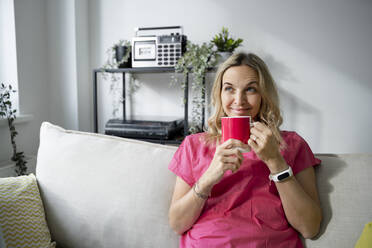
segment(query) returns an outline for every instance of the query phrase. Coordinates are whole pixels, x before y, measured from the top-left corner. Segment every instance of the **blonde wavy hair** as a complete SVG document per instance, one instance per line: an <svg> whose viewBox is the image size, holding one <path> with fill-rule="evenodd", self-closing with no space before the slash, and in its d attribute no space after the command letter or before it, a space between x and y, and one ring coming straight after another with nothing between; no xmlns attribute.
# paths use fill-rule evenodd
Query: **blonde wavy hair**
<svg viewBox="0 0 372 248"><path fill-rule="evenodd" d="M256 55L252 53L236 53L229 57L218 69L211 93L211 103L214 108L214 112L208 120L208 127L206 135L204 137L207 143L220 141L221 135L221 117L227 116L223 109L221 99L222 81L224 73L231 67L245 65L249 66L257 72L258 76L258 90L261 96L261 106L256 120L264 123L270 128L279 144L280 144L283 149L285 146L284 142L280 134L280 130L279 128L283 121L279 107L279 99L277 89L274 81L269 71L267 66L262 59L261 59Z"/></svg>

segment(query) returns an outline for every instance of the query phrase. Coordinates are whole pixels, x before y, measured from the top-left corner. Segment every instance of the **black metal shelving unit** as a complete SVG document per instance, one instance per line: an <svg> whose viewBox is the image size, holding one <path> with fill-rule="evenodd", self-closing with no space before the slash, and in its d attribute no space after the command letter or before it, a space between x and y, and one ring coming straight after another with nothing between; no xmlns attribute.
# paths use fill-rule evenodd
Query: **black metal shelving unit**
<svg viewBox="0 0 372 248"><path fill-rule="evenodd" d="M108 69L97 69L93 70L93 94L94 116L94 132L98 134L98 114L97 91L97 84L98 82L97 75L104 72L111 73L122 73L122 85L123 90L122 94L124 99L122 104L123 110L123 115L122 117L125 122L126 118L126 107L125 98L126 90L125 73L170 73L175 71L174 67L148 67L144 68L130 68ZM175 139L171 140L144 139L138 139L140 140L144 140L149 142L165 144L180 144L185 136L189 135L188 128L188 102L189 80L189 76L187 73L186 78L186 83L184 91L184 96L185 100L184 107L184 137L176 137ZM202 115L202 119L204 124L204 108L203 106ZM205 94L203 97L205 98Z"/></svg>

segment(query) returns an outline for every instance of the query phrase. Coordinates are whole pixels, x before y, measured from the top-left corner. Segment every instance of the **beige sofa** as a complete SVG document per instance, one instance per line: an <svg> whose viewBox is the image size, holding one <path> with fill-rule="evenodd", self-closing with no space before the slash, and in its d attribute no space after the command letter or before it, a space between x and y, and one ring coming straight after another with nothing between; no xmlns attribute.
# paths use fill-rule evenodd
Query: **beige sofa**
<svg viewBox="0 0 372 248"><path fill-rule="evenodd" d="M45 209L48 224L53 238L59 246L68 248L131 247L178 247L178 236L169 228L167 214L176 177L166 169L177 147L166 146L107 136L66 130L48 123L43 123L40 135L40 146L37 159L36 175ZM348 248L353 247L366 223L372 221L372 196L371 192L372 154L324 155L316 155L323 161L316 171L320 196L324 215L320 237L315 240L306 240L306 248L327 247Z"/></svg>

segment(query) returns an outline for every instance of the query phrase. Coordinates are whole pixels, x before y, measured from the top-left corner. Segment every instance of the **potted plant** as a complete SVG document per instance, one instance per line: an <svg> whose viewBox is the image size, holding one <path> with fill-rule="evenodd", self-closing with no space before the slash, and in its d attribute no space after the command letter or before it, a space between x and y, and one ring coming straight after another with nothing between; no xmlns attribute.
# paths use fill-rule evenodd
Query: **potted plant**
<svg viewBox="0 0 372 248"><path fill-rule="evenodd" d="M18 134L14 126L14 122L16 118L16 114L15 114L17 110L12 108L12 103L10 99L11 95L17 91L13 89L11 85L7 86L1 83L0 90L0 118L4 118L7 119L8 125L10 132L10 136L13 153L11 159L15 164L15 170L18 176L26 174L27 170L27 165L26 167L27 162L23 152L17 152L17 148L15 140L16 135Z"/></svg>
<svg viewBox="0 0 372 248"><path fill-rule="evenodd" d="M214 45L211 43L203 43L202 45L194 44L188 40L186 47L186 51L183 55L177 62L175 66L175 73L183 73L183 79L184 79L181 83L181 87L184 89L186 85L186 75L190 73L193 75L194 79L192 82L192 89L194 93L192 100L193 105L192 110L192 122L189 131L192 133L196 133L202 131L201 127L202 125L202 110L204 105L205 87L204 83L206 72L215 66L216 62L216 52L213 48ZM173 83L178 81L176 76L173 76Z"/></svg>
<svg viewBox="0 0 372 248"><path fill-rule="evenodd" d="M111 46L107 51L108 58L106 62L103 66L102 68L105 69L129 68L131 67L131 46L130 41L124 40L119 40L119 41Z"/></svg>
<svg viewBox="0 0 372 248"><path fill-rule="evenodd" d="M222 26L222 31L216 35L215 36L211 41L216 47L220 58L219 62L225 61L228 57L230 57L236 48L240 46L243 41L243 40L239 38L235 40L231 37L227 28L223 27Z"/></svg>

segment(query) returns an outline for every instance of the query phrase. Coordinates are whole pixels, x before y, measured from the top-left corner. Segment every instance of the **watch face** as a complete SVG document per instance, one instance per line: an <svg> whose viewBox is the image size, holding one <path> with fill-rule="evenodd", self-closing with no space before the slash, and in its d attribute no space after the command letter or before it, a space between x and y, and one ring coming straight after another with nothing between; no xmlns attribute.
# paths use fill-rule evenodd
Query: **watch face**
<svg viewBox="0 0 372 248"><path fill-rule="evenodd" d="M289 177L290 176L289 172L286 172L278 176L278 180L280 181L284 179Z"/></svg>

